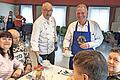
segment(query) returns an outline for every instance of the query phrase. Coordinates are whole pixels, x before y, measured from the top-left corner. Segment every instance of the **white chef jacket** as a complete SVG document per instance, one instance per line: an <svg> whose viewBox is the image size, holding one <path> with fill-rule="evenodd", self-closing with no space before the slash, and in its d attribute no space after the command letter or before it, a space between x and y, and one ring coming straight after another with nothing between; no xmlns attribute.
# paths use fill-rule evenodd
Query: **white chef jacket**
<svg viewBox="0 0 120 80"><path fill-rule="evenodd" d="M51 16L49 19L50 20L45 19L43 15L42 15L34 22L33 27L33 29L31 38L31 42L32 50L35 51L40 51L41 56L42 55L49 54L54 51L55 47L54 48L54 44L57 40L56 27L56 23L54 17Z"/></svg>
<svg viewBox="0 0 120 80"><path fill-rule="evenodd" d="M86 42L91 46L89 47L94 49L99 46L100 46L100 45L102 42L104 38L103 37L102 32L98 24L94 21L89 20L91 21L89 21L90 26L91 38L91 42ZM68 47L72 44L73 38L73 34L75 30L76 25L78 21L75 21L73 22L69 25L64 39L63 44L63 48ZM78 27L77 30L78 31L88 32L88 20L83 26L78 23Z"/></svg>

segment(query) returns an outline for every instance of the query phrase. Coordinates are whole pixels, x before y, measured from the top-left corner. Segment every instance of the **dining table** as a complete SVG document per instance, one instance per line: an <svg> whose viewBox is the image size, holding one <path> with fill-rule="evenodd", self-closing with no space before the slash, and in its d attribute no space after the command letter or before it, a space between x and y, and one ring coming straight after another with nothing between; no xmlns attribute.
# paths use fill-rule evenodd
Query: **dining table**
<svg viewBox="0 0 120 80"><path fill-rule="evenodd" d="M67 80L69 76L72 76L73 71L69 69L65 68L55 65L51 65L43 68L45 69L42 71L42 78L43 76L45 80ZM35 70L33 70L33 71L23 76L16 80L35 80Z"/></svg>

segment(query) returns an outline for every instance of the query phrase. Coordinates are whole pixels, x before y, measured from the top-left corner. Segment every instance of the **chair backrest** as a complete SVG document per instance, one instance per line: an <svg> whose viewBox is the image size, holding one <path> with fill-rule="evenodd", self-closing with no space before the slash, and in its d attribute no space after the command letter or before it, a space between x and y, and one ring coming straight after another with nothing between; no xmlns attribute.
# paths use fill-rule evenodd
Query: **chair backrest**
<svg viewBox="0 0 120 80"><path fill-rule="evenodd" d="M65 35L66 33L67 28L64 26L62 27L61 28L61 35Z"/></svg>
<svg viewBox="0 0 120 80"><path fill-rule="evenodd" d="M33 24L31 23L27 23L23 25L22 30L23 32L30 33L31 35L32 31L32 28Z"/></svg>
<svg viewBox="0 0 120 80"><path fill-rule="evenodd" d="M56 29L57 34L60 34L60 26L57 26Z"/></svg>

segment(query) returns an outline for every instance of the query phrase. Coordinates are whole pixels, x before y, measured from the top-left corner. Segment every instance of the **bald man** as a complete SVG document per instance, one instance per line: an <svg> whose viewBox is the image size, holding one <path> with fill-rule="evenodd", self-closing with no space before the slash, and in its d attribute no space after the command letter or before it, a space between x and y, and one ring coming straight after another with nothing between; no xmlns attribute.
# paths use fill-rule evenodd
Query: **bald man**
<svg viewBox="0 0 120 80"><path fill-rule="evenodd" d="M43 59L43 60L47 60L46 59L50 61L51 64L54 64L55 53L54 49L55 51L55 47L54 45L57 39L55 38L57 38L56 29L56 22L53 16L52 17L53 8L51 3L47 2L45 2L44 4L43 2L42 9L42 15L35 21L33 25L33 29L31 39L31 43L32 49L35 53L38 59L40 55Z"/></svg>

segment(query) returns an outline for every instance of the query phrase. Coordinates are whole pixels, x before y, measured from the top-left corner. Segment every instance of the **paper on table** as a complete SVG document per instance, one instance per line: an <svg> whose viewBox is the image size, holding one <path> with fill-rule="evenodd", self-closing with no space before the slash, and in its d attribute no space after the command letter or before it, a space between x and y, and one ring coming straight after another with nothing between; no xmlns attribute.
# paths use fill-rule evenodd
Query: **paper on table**
<svg viewBox="0 0 120 80"><path fill-rule="evenodd" d="M66 50L64 54L63 52L63 56L68 57L72 57L73 56L71 51L67 50Z"/></svg>

